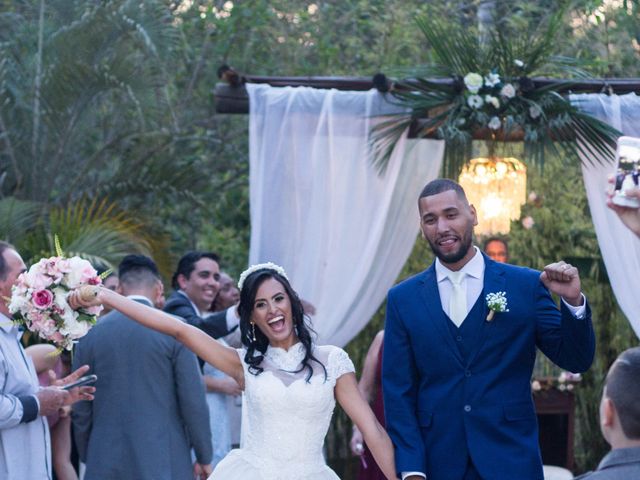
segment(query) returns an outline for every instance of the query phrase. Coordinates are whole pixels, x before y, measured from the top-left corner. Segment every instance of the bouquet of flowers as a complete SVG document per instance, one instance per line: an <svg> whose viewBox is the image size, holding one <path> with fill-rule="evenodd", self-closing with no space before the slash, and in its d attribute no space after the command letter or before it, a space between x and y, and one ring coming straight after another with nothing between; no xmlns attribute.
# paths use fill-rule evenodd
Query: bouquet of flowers
<svg viewBox="0 0 640 480"><path fill-rule="evenodd" d="M89 262L78 257L65 258L60 250L56 239L57 256L42 259L18 277L16 284L13 286L9 309L17 323L22 324L41 338L52 342L62 349L71 350L74 341L84 336L96 321L96 316L102 309L101 305L75 311L68 304L67 297L71 291L83 285L100 285L103 281Z"/></svg>

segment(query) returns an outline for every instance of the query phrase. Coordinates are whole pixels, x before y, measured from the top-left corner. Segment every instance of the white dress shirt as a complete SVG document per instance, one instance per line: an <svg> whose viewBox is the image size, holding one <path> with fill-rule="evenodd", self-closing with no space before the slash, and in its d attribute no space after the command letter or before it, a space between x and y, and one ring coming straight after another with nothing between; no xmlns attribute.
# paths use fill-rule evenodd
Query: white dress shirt
<svg viewBox="0 0 640 480"><path fill-rule="evenodd" d="M485 265L484 258L477 246L474 246L475 252L474 256L465 264L461 270L466 273L462 283L466 289L467 307L467 314L472 309L482 292L483 288ZM435 264L436 277L442 308L445 313L449 316L449 302L452 292L453 286L448 276L451 270L446 267L436 257ZM583 302L581 306L575 307L569 304L563 299L562 300L573 315L577 318L583 318L586 311L586 302L583 294ZM402 478L403 480L410 476L419 476L426 479L426 475L422 472L402 472Z"/></svg>

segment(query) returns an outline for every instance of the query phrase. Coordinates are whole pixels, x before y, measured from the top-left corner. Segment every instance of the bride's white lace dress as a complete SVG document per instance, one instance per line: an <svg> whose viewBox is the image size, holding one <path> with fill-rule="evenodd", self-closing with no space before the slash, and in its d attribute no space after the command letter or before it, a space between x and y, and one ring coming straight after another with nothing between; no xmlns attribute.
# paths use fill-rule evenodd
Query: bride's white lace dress
<svg viewBox="0 0 640 480"><path fill-rule="evenodd" d="M326 367L327 379L321 366L311 360L313 375L307 383L308 368L296 373L290 373L299 370L304 354L304 347L298 342L287 351L279 348L269 347L261 364L264 371L257 376L250 372L244 361L245 349L238 350L245 372L244 410L246 409L243 444L241 449L232 450L217 466L208 480L337 480L338 476L326 465L322 451L324 439L328 429L335 405L334 387L338 378L346 373L354 372L354 366L345 351L333 346L314 347L313 354Z"/></svg>

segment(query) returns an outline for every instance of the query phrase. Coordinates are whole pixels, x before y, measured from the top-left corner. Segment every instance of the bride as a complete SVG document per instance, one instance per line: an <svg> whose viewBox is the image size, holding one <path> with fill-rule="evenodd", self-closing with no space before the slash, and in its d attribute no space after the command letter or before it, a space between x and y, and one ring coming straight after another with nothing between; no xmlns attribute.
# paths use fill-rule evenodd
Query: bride
<svg viewBox="0 0 640 480"><path fill-rule="evenodd" d="M108 289L86 286L70 295L70 304L75 308L101 304L115 309L146 326L175 337L205 361L234 378L243 389L245 396L246 421L242 448L233 450L217 466L208 480L337 480L337 475L325 464L322 449L336 400L361 432L376 461L388 479L396 479L392 444L387 434L358 390L352 362L342 349L332 346L317 346L313 344L310 331L304 321L303 308L282 267L269 263L252 266L240 276L240 302L238 308L243 348L236 350L223 345L200 330L164 313L123 297Z"/></svg>

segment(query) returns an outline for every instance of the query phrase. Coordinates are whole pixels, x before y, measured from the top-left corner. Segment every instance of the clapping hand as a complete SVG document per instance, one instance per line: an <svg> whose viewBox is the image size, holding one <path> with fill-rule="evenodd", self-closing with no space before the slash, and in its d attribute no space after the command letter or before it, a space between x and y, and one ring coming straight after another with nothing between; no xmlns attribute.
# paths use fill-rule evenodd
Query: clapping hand
<svg viewBox="0 0 640 480"><path fill-rule="evenodd" d="M540 276L542 282L551 292L560 296L569 304L573 306L578 306L582 305L581 285L578 270L577 268L563 261L560 261L546 266Z"/></svg>

